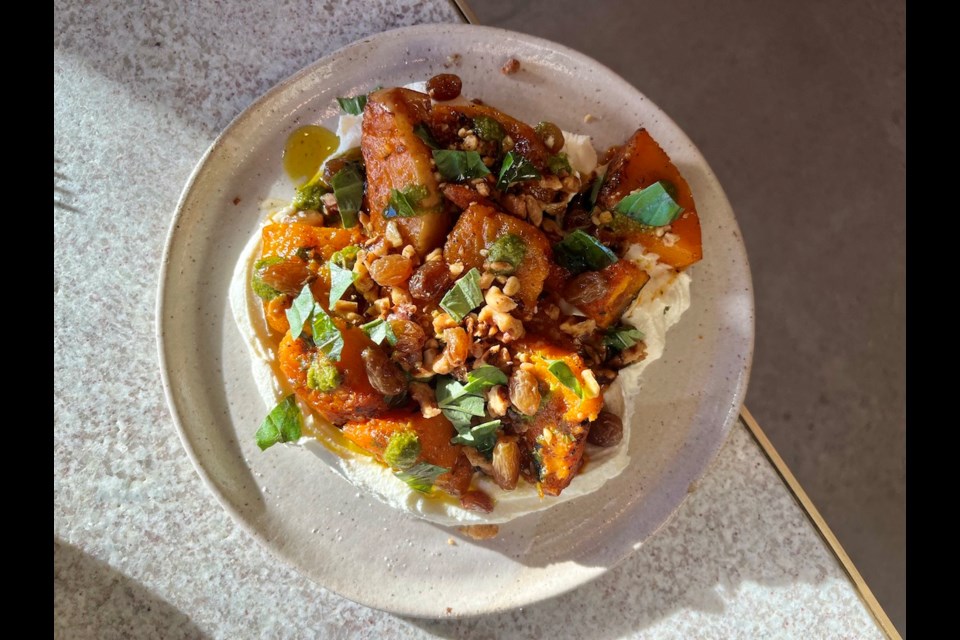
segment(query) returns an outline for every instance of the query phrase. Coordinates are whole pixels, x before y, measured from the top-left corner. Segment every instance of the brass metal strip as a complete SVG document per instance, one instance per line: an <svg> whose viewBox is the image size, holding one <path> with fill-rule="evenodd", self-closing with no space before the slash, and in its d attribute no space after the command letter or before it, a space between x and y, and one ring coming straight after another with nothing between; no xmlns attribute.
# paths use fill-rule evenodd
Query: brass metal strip
<svg viewBox="0 0 960 640"><path fill-rule="evenodd" d="M893 640L903 640L900 635L836 537L797 480L747 408L743 406L740 413L741 418L762 450L824 541L831 550L856 588L860 597L887 636Z"/></svg>
<svg viewBox="0 0 960 640"><path fill-rule="evenodd" d="M450 1L461 15L464 21L469 24L479 24L479 21L476 15L466 2L466 0L450 0Z"/></svg>

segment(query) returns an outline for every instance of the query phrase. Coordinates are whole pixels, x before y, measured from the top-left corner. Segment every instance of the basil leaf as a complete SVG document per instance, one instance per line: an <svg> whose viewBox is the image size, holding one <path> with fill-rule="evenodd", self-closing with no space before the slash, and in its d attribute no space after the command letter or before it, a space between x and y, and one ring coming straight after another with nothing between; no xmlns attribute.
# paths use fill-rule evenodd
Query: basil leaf
<svg viewBox="0 0 960 640"><path fill-rule="evenodd" d="M295 396L291 394L275 406L269 413L259 427L255 435L257 444L260 449L264 450L279 442L286 442L298 440L301 436L302 416L300 409L296 402Z"/></svg>
<svg viewBox="0 0 960 640"><path fill-rule="evenodd" d="M469 426L474 416L481 417L486 416L484 398L476 393L467 391L465 386L450 376L438 376L435 393L438 405L446 418L454 425L458 432Z"/></svg>
<svg viewBox="0 0 960 640"><path fill-rule="evenodd" d="M506 154L501 165L500 173L496 185L496 189L502 191L506 190L512 184L526 180L537 179L541 177L540 172L528 161L522 156L511 151Z"/></svg>
<svg viewBox="0 0 960 640"><path fill-rule="evenodd" d="M357 214L362 205L364 189L364 182L363 177L356 163L348 163L335 174L331 180L331 186L337 201L337 205L344 228L353 228L357 223Z"/></svg>
<svg viewBox="0 0 960 640"><path fill-rule="evenodd" d="M396 345L397 339L390 323L383 319L377 319L365 324L360 327L374 343L381 345L386 340L391 345Z"/></svg>
<svg viewBox="0 0 960 640"><path fill-rule="evenodd" d="M313 311L313 321L312 325L314 342L318 349L332 361L339 362L344 344L342 333L330 317L319 304L315 304Z"/></svg>
<svg viewBox="0 0 960 640"><path fill-rule="evenodd" d="M520 236L513 234L508 234L499 238L489 247L487 259L488 263L506 262L513 266L514 270L519 267L526 253L527 249L526 243Z"/></svg>
<svg viewBox="0 0 960 640"><path fill-rule="evenodd" d="M508 377L498 368L491 365L484 365L467 373L467 383L463 388L463 393L478 393L497 385L504 385L508 383Z"/></svg>
<svg viewBox="0 0 960 640"><path fill-rule="evenodd" d="M414 133L431 149L438 149L440 148L427 127L422 123L414 127Z"/></svg>
<svg viewBox="0 0 960 640"><path fill-rule="evenodd" d="M664 226L674 221L684 209L672 198L669 192L669 185L663 181L659 181L637 192L627 195L616 205L615 210L637 221L650 226L657 227Z"/></svg>
<svg viewBox="0 0 960 640"><path fill-rule="evenodd" d="M490 174L489 170L483 162L480 155L475 151L434 150L432 154L438 170L445 180L457 182L482 177Z"/></svg>
<svg viewBox="0 0 960 640"><path fill-rule="evenodd" d="M501 143L506 134L501 124L493 118L482 115L474 117L473 124L474 122L473 131L484 141Z"/></svg>
<svg viewBox="0 0 960 640"><path fill-rule="evenodd" d="M572 175L573 171L566 153L560 153L548 157L547 162L548 167L552 174L559 175L563 170Z"/></svg>
<svg viewBox="0 0 960 640"><path fill-rule="evenodd" d="M450 471L450 469L423 462L421 462L403 471L397 471L394 475L405 482L413 489L422 493L428 493L432 488L437 478L441 475Z"/></svg>
<svg viewBox="0 0 960 640"><path fill-rule="evenodd" d="M290 308L285 313L290 325L291 338L297 339L301 334L303 329L304 323L308 320L315 305L315 300L308 284L304 286L301 292L293 301Z"/></svg>
<svg viewBox="0 0 960 640"><path fill-rule="evenodd" d="M598 270L615 263L618 259L615 253L603 244L596 238L579 229L570 233L560 242L554 245L555 259L558 264L574 274L589 270Z"/></svg>
<svg viewBox="0 0 960 640"><path fill-rule="evenodd" d="M451 443L456 444L460 444L473 447L483 453L489 452L494 448L497 439L496 433L502 422L498 419L492 421L480 424L461 431L451 439Z"/></svg>
<svg viewBox="0 0 960 640"><path fill-rule="evenodd" d="M342 111L347 114L357 116L362 114L367 101L367 95L359 95L352 97L338 97L337 101Z"/></svg>
<svg viewBox="0 0 960 640"><path fill-rule="evenodd" d="M479 285L480 279L480 274L477 268L473 268L460 278L448 292L443 297L440 302L440 306L458 323L469 313L483 303L484 298Z"/></svg>
<svg viewBox="0 0 960 640"><path fill-rule="evenodd" d="M391 436L383 455L384 461L390 466L396 469L405 470L414 466L421 450L421 446L417 434L411 431L400 431L395 433Z"/></svg>
<svg viewBox="0 0 960 640"><path fill-rule="evenodd" d="M331 260L328 265L330 274L329 306L332 308L337 301L341 299L344 294L355 281L356 275L352 270L343 268Z"/></svg>
<svg viewBox="0 0 960 640"><path fill-rule="evenodd" d="M254 265L254 270L251 279L251 288L256 295L261 298L266 300L270 300L283 294L282 292L265 283L262 278L262 273L265 268L271 266L281 263L285 260L279 256L274 256L258 260Z"/></svg>
<svg viewBox="0 0 960 640"><path fill-rule="evenodd" d="M619 351L630 348L646 337L643 333L635 328L627 325L623 325L608 330L602 341L603 345Z"/></svg>
<svg viewBox="0 0 960 640"><path fill-rule="evenodd" d="M384 218L404 217L403 218L420 216L422 212L418 208L420 203L427 195L427 188L422 185L410 185L401 190L391 189L390 196L387 209L383 213Z"/></svg>
<svg viewBox="0 0 960 640"><path fill-rule="evenodd" d="M599 193L606 178L606 169L603 174L597 176L588 195L587 201L585 203L585 208L588 213L592 213L596 205Z"/></svg>
<svg viewBox="0 0 960 640"><path fill-rule="evenodd" d="M548 369L564 386L574 391L579 398L583 399L583 390L577 378L567 364L561 360L547 361L550 363Z"/></svg>

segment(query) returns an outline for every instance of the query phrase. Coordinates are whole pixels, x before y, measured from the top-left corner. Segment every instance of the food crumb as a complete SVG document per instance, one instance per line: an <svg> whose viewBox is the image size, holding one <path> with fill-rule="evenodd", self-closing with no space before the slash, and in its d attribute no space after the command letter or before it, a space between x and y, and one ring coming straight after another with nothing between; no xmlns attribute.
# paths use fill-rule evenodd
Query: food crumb
<svg viewBox="0 0 960 640"><path fill-rule="evenodd" d="M238 205L241 201L241 199L238 195L238 197L235 197L232 202L233 202L234 205Z"/></svg>
<svg viewBox="0 0 960 640"><path fill-rule="evenodd" d="M505 62L501 68L501 72L505 75L510 75L515 73L520 70L520 63L516 58L511 58L506 62Z"/></svg>
<svg viewBox="0 0 960 640"><path fill-rule="evenodd" d="M600 119L600 117L595 116L589 113L587 113L583 118L583 122L586 123L590 123L592 122Z"/></svg>
<svg viewBox="0 0 960 640"><path fill-rule="evenodd" d="M446 613L452 613L452 609L451 607L447 607L446 609Z"/></svg>
<svg viewBox="0 0 960 640"><path fill-rule="evenodd" d="M445 68L449 68L451 66L458 66L460 63L462 58L461 54L457 53L453 53L447 57L446 62L444 65Z"/></svg>
<svg viewBox="0 0 960 640"><path fill-rule="evenodd" d="M494 538L499 532L499 525L465 525L457 528L464 534L476 540L484 540Z"/></svg>
<svg viewBox="0 0 960 640"><path fill-rule="evenodd" d="M447 544L451 546L456 546L456 542L454 538L450 537L447 541Z"/></svg>

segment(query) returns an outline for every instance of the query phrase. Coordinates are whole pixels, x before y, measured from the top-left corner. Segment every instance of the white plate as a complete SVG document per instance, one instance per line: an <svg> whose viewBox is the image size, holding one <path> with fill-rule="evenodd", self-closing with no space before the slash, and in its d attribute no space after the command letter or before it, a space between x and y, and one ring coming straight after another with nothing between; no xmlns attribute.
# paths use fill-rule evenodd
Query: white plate
<svg viewBox="0 0 960 640"><path fill-rule="evenodd" d="M472 615L514 608L559 594L599 576L627 556L668 519L718 451L738 413L745 392L753 345L753 300L749 268L732 210L712 171L690 140L662 111L612 71L574 51L545 40L503 30L464 25L424 25L386 32L341 49L278 85L237 117L203 156L185 188L168 237L157 300L158 343L167 398L184 446L204 481L239 524L276 555L324 587L357 602L396 613L425 617ZM598 149L622 142L639 126L647 127L679 167L693 190L703 227L705 260L693 267L692 307L669 333L664 357L650 366L634 401L644 406L642 423L631 425L630 467L598 492L507 524L496 538L479 544L457 533L398 512L357 490L308 452L285 447L259 452L253 434L266 412L252 378L247 354L228 308L227 292L232 269L245 243L261 221L260 202L269 195L292 196L292 187L282 173L281 153L288 134L306 123L335 124L338 108L335 98L424 79L445 70L462 76L466 95L477 97L531 123L547 118L564 129L591 134ZM510 56L522 61L522 72L507 77L498 70ZM598 120L584 124L587 112Z"/></svg>

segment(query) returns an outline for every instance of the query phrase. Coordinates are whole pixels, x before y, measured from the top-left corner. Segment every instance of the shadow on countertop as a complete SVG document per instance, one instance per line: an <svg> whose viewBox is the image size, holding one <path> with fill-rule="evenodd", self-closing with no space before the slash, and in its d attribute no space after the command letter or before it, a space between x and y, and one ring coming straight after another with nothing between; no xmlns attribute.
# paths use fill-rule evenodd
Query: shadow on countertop
<svg viewBox="0 0 960 640"><path fill-rule="evenodd" d="M160 638L167 639L208 637L183 613L131 578L120 573L108 565L95 559L78 548L55 538L54 543L54 637L60 639L89 638L102 638L106 629L112 630L115 637Z"/></svg>

